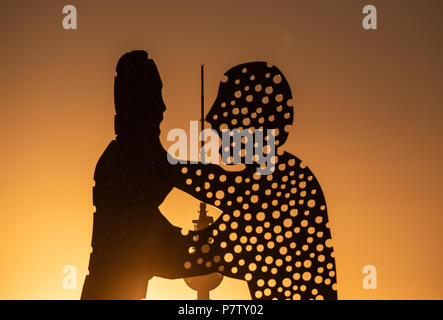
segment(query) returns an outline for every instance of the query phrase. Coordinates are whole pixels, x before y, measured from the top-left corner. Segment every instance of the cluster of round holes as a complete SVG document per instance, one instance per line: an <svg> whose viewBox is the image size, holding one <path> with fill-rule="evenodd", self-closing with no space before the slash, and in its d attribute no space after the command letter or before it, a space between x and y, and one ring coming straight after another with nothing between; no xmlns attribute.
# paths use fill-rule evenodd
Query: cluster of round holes
<svg viewBox="0 0 443 320"><path fill-rule="evenodd" d="M196 165L182 166L183 189L203 201L216 206L223 211L221 217L207 229L186 235L188 243L187 258L184 264L185 269L202 268L210 272L219 272L228 276L248 281L252 297L258 299L336 299L335 264L329 229L325 202L320 186L310 170L298 159L280 148L271 162L276 166L272 174L264 176L258 174L227 172L218 167ZM275 144L280 147L286 140L293 118L293 109L290 103L292 96L289 86L279 69L262 62L239 65L229 70L220 84L219 94L207 118L219 133L225 129L251 130L268 128L274 130ZM243 156L246 139L241 141L241 151ZM264 139L268 142L270 137L265 135ZM270 150L263 150L266 155Z"/></svg>
<svg viewBox="0 0 443 320"><path fill-rule="evenodd" d="M226 74L220 86L219 94L212 108L208 119L211 123L212 127L220 132L226 129L232 129L236 128L241 129L248 128L263 129L280 128L275 136L276 144L281 145L286 141L288 133L292 125L293 117L293 108L291 104L292 94L289 85L278 68L274 66L270 66L263 62L255 62L237 66L229 70ZM245 149L243 144L241 149Z"/></svg>
<svg viewBox="0 0 443 320"><path fill-rule="evenodd" d="M182 166L181 172L185 181L192 181L184 189L188 188L196 197L219 208L224 212L205 234L211 235L212 244L207 236L192 236L189 247L185 268L200 267L212 272L220 272L228 276L250 281L251 295L256 299L300 299L330 299L336 297L335 278L335 266L330 234L327 224L327 212L321 188L310 170L297 159L288 153L279 153L276 158L276 171L271 175L255 175L246 177L234 172L223 172L219 179L217 174L207 171L211 168L197 165ZM207 193L198 190L208 190L217 196L208 197ZM244 257L254 257L249 260Z"/></svg>

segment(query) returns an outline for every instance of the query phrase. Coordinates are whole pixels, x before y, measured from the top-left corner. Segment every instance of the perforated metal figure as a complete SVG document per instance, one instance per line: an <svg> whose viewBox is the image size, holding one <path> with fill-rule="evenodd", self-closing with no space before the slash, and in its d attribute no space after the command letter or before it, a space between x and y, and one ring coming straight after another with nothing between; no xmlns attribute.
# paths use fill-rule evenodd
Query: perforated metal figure
<svg viewBox="0 0 443 320"><path fill-rule="evenodd" d="M188 165L181 169L187 185L181 185L182 189L219 208L224 212L204 235L194 236L195 244L189 248L191 253L184 265L190 269L201 266L221 272L226 276L247 280L253 299L337 299L335 263L325 200L320 185L311 171L295 156L283 150L282 146L287 138L289 128L293 120L293 107L288 104L292 96L289 84L279 69L274 66L269 67L264 61L237 65L225 74L225 81L221 82L217 98L206 119L221 136L223 129L275 129L275 137L278 148L275 163L275 171L269 175L258 175L253 169L258 168L259 157L255 157L255 163L246 165L246 170L237 173L224 171L212 166Z"/></svg>
<svg viewBox="0 0 443 320"><path fill-rule="evenodd" d="M167 278L180 278L216 272L247 281L254 299L336 298L335 283L335 266L327 221L326 207L321 189L311 171L302 166L299 159L279 149L276 158L276 171L271 175L261 176L256 173L257 163L248 165L240 172L229 172L216 165L169 165L165 151L159 141L159 127L165 107L161 95L161 82L156 66L142 50L123 55L117 66L117 76L115 80L115 102L116 108L115 129L117 136L108 146L96 166L93 200L96 208L89 271L83 288L82 299L144 299L149 279L154 275ZM263 62L238 65L226 73L227 81L221 84L217 99L206 120L220 133L222 128L277 128L276 140L280 147L288 137L285 126L292 123L292 108L286 103L291 97L289 86L280 71L276 67L268 68ZM159 212L158 207L173 187L178 187L202 201L212 204L224 211L223 215L209 228L183 236L180 229L173 226Z"/></svg>

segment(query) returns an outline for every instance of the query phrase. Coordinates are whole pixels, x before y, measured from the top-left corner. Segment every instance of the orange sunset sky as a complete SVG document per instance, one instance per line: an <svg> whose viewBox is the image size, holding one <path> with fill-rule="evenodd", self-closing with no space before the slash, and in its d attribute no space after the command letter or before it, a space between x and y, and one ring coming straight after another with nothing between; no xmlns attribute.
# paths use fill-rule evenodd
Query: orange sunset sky
<svg viewBox="0 0 443 320"><path fill-rule="evenodd" d="M189 120L199 120L200 86L200 64L205 63L207 111L215 98L222 75L232 66L249 61L267 61L281 69L292 87L296 118L284 148L306 162L319 180L326 198L337 264L338 295L340 299L443 299L442 200L443 41L442 0L410 1L311 0L241 1L89 1L14 0L0 2L1 71L0 84L0 178L0 299L79 299L87 268L92 230L92 189L95 164L113 136L113 85L116 64L122 53L137 49L146 50L156 63L163 81L163 96L167 108L161 128L163 145L168 148L167 133L172 128L189 129ZM198 202L182 192L173 191L161 206L162 213L174 224L188 229L197 214ZM194 299L196 294L181 281L155 278L149 283L148 298ZM210 296L215 299L249 299L247 285L243 281L226 279ZM378 9L378 31L365 31L362 27L362 7L373 3ZM377 267L378 289L365 291L362 287L362 267L369 264ZM64 30L62 8L68 4L76 5L78 12L78 30ZM65 290L62 286L64 265L74 265L78 271L77 290Z"/></svg>

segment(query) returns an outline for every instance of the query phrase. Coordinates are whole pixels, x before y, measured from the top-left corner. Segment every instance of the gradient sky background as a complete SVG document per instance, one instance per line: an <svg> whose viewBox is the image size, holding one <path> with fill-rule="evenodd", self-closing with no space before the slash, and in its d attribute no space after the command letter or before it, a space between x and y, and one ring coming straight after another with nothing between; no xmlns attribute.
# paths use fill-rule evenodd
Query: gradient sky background
<svg viewBox="0 0 443 320"><path fill-rule="evenodd" d="M72 1L14 1L0 2L0 95L1 99L0 134L1 163L0 170L0 299L78 299L88 264L92 226L92 187L95 164L113 136L113 82L117 60L125 51L145 49L157 64L164 83L163 95L167 108L161 128L165 148L167 132L173 128L188 128L189 120L199 119L199 65L205 63L207 111L214 100L222 74L234 65L255 60L267 61L281 68L292 87L295 107L295 122L284 148L305 161L317 176L326 198L336 255L339 299L443 299L442 252L442 122L443 80L442 1L279 0L275 1ZM173 192L162 205L161 211L176 225L190 227L199 203L183 193ZM153 279L148 290L149 298L194 298L196 294L181 281ZM212 294L213 298L249 298L245 282L228 279ZM362 9L365 4L376 4L378 11L379 31L364 31L361 25ZM65 31L62 27L62 7L72 3L78 8L78 30ZM369 291L362 289L362 267L368 264L376 265L378 272L378 289ZM69 291L62 289L62 267L69 264L78 268L78 289Z"/></svg>

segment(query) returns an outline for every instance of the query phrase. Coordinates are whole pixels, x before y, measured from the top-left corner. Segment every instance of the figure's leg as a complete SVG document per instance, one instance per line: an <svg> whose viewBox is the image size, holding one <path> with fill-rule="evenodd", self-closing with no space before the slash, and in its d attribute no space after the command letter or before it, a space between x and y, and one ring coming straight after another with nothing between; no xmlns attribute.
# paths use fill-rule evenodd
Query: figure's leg
<svg viewBox="0 0 443 320"><path fill-rule="evenodd" d="M271 292L267 292L270 290L266 290L266 296L265 294L265 290L267 287L266 279L262 277L262 278L256 275L254 276L253 274L253 278L249 281L247 281L252 301L253 300L268 300L272 299Z"/></svg>
<svg viewBox="0 0 443 320"><path fill-rule="evenodd" d="M153 275L169 279L185 278L209 274L217 271L217 258L214 262L214 256L216 255L215 248L208 245L208 241L211 230L207 230L192 232L185 236L181 234L181 229L171 226L159 237L166 240L155 244L157 249L153 250L153 254L150 265L153 269Z"/></svg>
<svg viewBox="0 0 443 320"><path fill-rule="evenodd" d="M145 298L146 294L148 281L152 277L146 269L140 258L142 255L137 252L116 252L111 250L105 251L96 249L91 255L89 270L89 275L86 277L81 297L82 300L139 300Z"/></svg>
<svg viewBox="0 0 443 320"><path fill-rule="evenodd" d="M278 273L274 275L270 274L265 276L255 276L252 280L248 282L249 289L253 300L293 300L308 299L312 296L306 293L307 288L300 287L303 285L300 281L294 281L292 278L292 274L288 273Z"/></svg>
<svg viewBox="0 0 443 320"><path fill-rule="evenodd" d="M257 299L298 300L308 300L312 299L333 300L337 300L337 292L333 290L332 286L319 283L315 283L312 279L305 278L305 279L291 273L280 272L275 275L271 275L267 277L261 277L253 278L248 284L251 294L252 299Z"/></svg>

